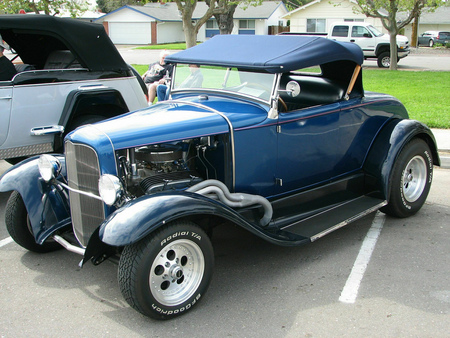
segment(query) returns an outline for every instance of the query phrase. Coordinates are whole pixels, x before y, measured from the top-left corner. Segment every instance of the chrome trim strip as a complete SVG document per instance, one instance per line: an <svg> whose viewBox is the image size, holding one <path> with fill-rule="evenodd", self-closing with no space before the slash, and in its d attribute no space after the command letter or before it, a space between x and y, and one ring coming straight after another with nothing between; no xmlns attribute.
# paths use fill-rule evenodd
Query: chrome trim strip
<svg viewBox="0 0 450 338"><path fill-rule="evenodd" d="M189 105L215 113L222 117L227 123L229 127L230 131L231 150L232 156L232 188L234 192L235 186L235 151L234 130L233 125L226 115L212 108L202 104L187 101L179 100L167 100L169 101L164 101L168 104L184 104Z"/></svg>
<svg viewBox="0 0 450 338"><path fill-rule="evenodd" d="M66 189L72 192L76 193L89 197L102 201L103 201L101 197L91 193L82 191L80 190L75 189L70 187L64 183L60 182L57 183L62 186Z"/></svg>
<svg viewBox="0 0 450 338"><path fill-rule="evenodd" d="M380 203L346 220L337 224L336 225L325 230L315 235L310 238L311 242L312 242L336 230L342 227L363 217L377 210L386 205L387 205L387 201L384 201Z"/></svg>

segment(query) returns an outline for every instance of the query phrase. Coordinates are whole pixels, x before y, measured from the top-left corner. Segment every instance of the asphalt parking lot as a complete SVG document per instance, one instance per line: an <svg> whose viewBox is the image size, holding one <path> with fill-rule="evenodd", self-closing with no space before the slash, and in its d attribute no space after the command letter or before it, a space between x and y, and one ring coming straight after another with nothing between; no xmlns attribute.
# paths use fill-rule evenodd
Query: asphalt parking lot
<svg viewBox="0 0 450 338"><path fill-rule="evenodd" d="M160 322L146 318L129 307L121 296L116 280L117 266L108 261L96 267L88 263L83 269L77 268L81 257L63 250L47 254L36 254L28 252L9 240L4 223L4 209L9 193L0 193L0 337L59 337L63 336L160 337L301 337L347 336L364 337L410 336L419 337L447 337L450 324L450 264L449 226L450 222L450 169L436 169L433 184L427 203L416 216L406 219L397 219L381 216L382 221L379 233L358 290L351 290L355 296L354 303L346 303L340 299L361 251L376 214L372 214L309 245L296 248L276 247L235 227L221 227L214 234L213 242L216 262L214 276L208 292L196 308L185 315L169 321ZM10 166L0 161L1 173Z"/></svg>

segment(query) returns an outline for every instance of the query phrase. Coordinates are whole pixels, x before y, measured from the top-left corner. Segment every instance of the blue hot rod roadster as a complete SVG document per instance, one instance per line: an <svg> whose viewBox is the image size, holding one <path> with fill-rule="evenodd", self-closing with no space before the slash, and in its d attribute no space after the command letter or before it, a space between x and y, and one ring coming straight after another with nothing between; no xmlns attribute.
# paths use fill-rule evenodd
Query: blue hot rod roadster
<svg viewBox="0 0 450 338"><path fill-rule="evenodd" d="M235 224L276 245L297 246L311 242L377 209L397 217L407 217L416 213L424 204L432 181L433 165L440 165L433 134L424 124L410 119L404 106L392 96L363 91L361 66L365 57L358 46L317 37L287 36L244 36L229 35L215 37L202 44L167 57L166 61L176 65L167 94L168 99L150 107L77 129L65 137L65 155L43 155L23 161L4 174L0 182L0 191L13 191L7 205L6 225L11 236L18 244L31 251L44 252L62 247L83 255L82 264L90 260L96 265L108 258L119 257L118 280L123 296L132 307L151 318L166 319L184 313L197 304L206 291L212 275L214 255L210 239L213 228L219 224Z"/></svg>

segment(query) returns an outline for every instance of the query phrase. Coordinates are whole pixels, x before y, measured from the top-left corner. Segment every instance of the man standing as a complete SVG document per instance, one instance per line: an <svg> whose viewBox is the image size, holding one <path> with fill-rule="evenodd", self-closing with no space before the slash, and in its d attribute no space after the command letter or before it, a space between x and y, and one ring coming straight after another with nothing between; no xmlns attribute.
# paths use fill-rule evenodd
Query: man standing
<svg viewBox="0 0 450 338"><path fill-rule="evenodd" d="M14 76L17 72L13 64L12 63L3 53L6 47L3 42L3 41L0 34L0 81L10 81Z"/></svg>

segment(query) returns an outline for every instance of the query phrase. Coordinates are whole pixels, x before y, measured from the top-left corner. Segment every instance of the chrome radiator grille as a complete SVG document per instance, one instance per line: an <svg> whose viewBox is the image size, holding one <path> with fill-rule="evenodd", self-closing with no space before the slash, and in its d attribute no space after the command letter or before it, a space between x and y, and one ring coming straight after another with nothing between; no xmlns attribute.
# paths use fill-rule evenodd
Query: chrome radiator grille
<svg viewBox="0 0 450 338"><path fill-rule="evenodd" d="M99 163L95 151L91 148L85 145L66 142L65 146L66 152L66 163L68 182L69 187L78 190L91 193L99 196L98 187L98 182L100 175ZM103 201L71 191L69 190L72 223L74 232L80 244L86 247L90 237L95 230L105 218Z"/></svg>

